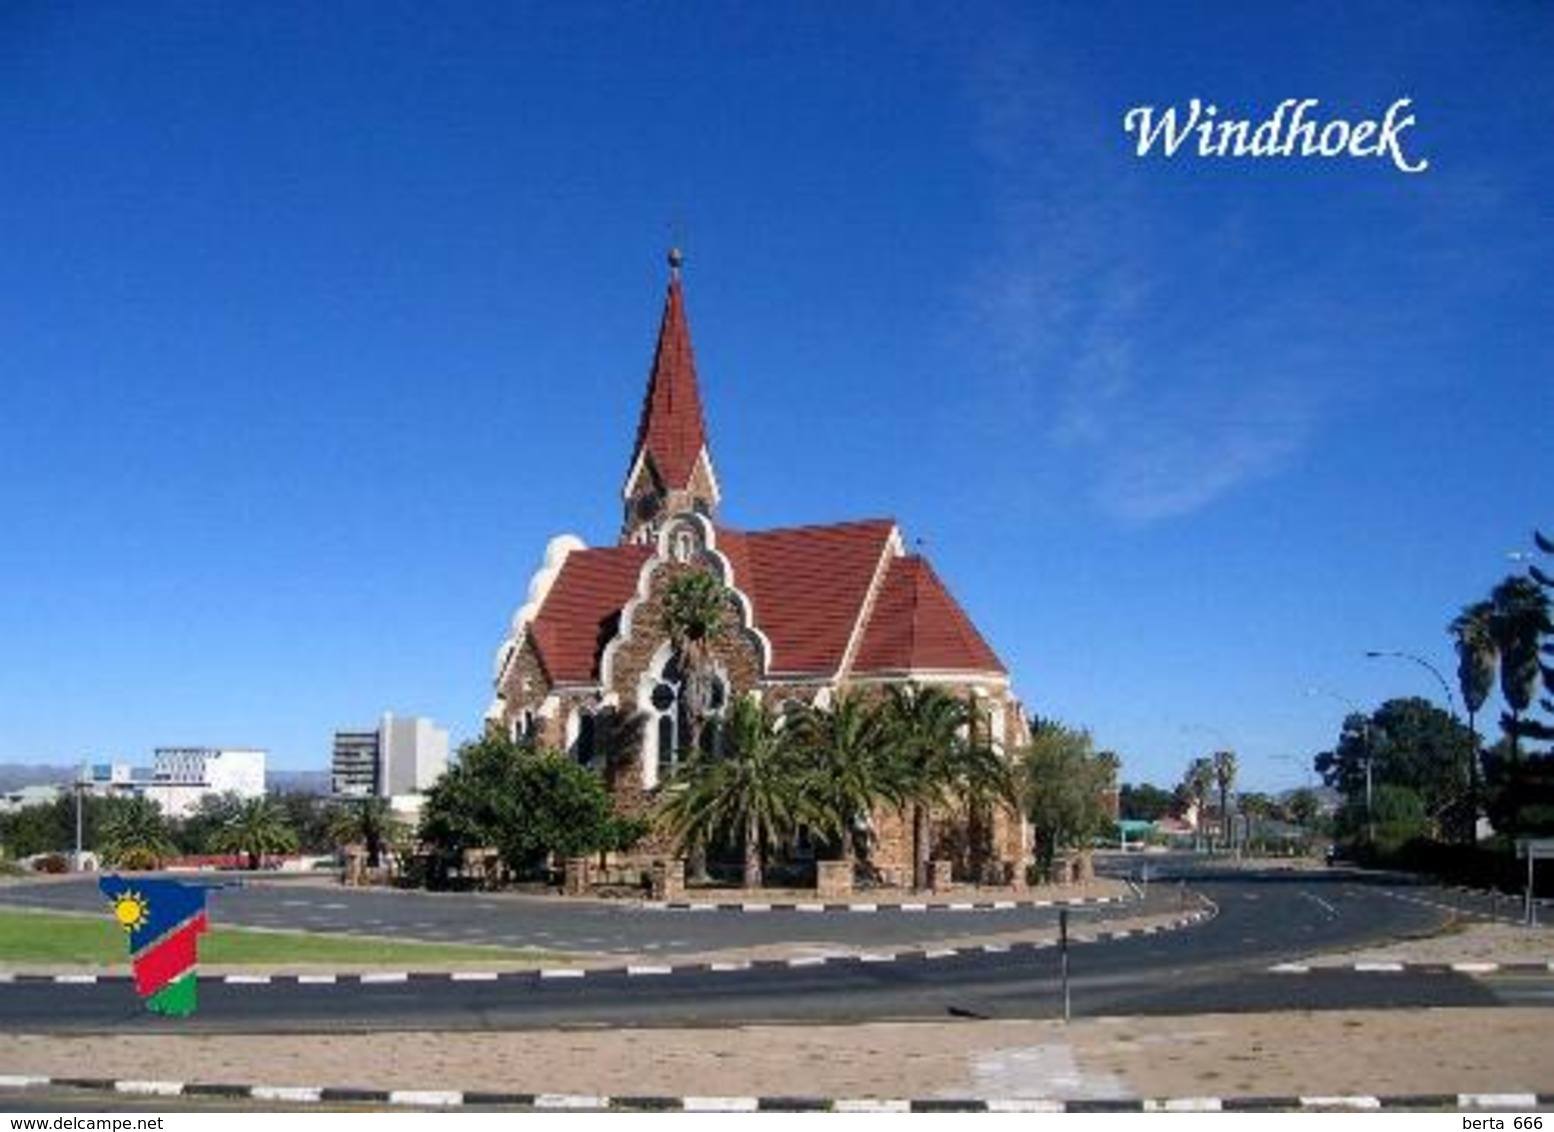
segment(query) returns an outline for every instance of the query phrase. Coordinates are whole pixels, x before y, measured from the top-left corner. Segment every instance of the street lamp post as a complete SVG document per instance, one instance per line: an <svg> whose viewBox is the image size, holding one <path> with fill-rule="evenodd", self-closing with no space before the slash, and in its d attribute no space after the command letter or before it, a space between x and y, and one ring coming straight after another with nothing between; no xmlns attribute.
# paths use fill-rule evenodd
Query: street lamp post
<svg viewBox="0 0 1554 1132"><path fill-rule="evenodd" d="M1421 667L1430 673L1441 688L1448 710L1455 722L1459 718L1454 697L1449 685L1439 670L1432 664L1423 658L1413 654L1399 651L1367 650L1364 654L1369 659L1390 658L1407 660Z"/></svg>
<svg viewBox="0 0 1554 1132"><path fill-rule="evenodd" d="M1460 726L1460 717L1457 710L1455 698L1448 683L1438 668L1420 656L1396 650L1366 650L1364 654L1369 659L1390 658L1407 660L1429 672L1441 689L1453 723ZM1470 729L1473 741L1470 753L1469 776L1470 838L1476 840L1476 827L1479 815L1479 757L1477 733Z"/></svg>

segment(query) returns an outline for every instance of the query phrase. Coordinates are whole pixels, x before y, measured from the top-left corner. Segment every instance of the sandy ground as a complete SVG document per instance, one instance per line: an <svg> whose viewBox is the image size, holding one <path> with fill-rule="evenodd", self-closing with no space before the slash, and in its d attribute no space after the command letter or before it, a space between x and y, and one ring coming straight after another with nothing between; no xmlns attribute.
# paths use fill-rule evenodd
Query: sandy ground
<svg viewBox="0 0 1554 1132"><path fill-rule="evenodd" d="M1474 1009L1202 1016L1176 1019L1109 1019L1072 1022L984 1022L679 1030L342 1036L56 1037L13 1035L0 1038L0 1071L8 1074L81 1075L189 1081L611 1095L780 1095L895 1098L932 1097L1054 1098L1402 1094L1548 1090L1554 1079L1554 1048L1547 1040L1549 1015L1541 1010Z"/></svg>

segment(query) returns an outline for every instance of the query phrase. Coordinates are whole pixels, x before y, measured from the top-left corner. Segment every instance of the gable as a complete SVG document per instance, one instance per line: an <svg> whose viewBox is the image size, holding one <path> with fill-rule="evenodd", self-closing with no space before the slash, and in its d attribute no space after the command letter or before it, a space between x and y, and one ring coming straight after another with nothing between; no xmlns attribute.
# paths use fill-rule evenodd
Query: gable
<svg viewBox="0 0 1554 1132"><path fill-rule="evenodd" d="M627 545L570 552L530 627L529 636L553 684L589 684L599 680L598 660L604 643L615 633L621 610L633 594L643 566L653 553L648 547Z"/></svg>
<svg viewBox="0 0 1554 1132"><path fill-rule="evenodd" d="M879 675L915 672L1004 672L1004 667L924 558L913 554L894 558L875 602L853 666L855 675Z"/></svg>

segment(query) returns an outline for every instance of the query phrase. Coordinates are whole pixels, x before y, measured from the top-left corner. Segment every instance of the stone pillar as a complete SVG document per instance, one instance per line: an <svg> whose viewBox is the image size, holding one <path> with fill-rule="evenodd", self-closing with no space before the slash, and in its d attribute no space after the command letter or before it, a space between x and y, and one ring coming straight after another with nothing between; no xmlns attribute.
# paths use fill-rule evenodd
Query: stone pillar
<svg viewBox="0 0 1554 1132"><path fill-rule="evenodd" d="M1093 854L1087 850L1079 854L1075 861L1075 883L1086 883L1094 879L1094 869Z"/></svg>
<svg viewBox="0 0 1554 1132"><path fill-rule="evenodd" d="M930 862L931 878L931 891L938 893L949 892L952 887L952 875L953 863L945 860L935 860Z"/></svg>
<svg viewBox="0 0 1554 1132"><path fill-rule="evenodd" d="M564 894L570 896L581 896L588 892L590 885L591 859L585 856L566 858L564 868Z"/></svg>
<svg viewBox="0 0 1554 1132"><path fill-rule="evenodd" d="M365 854L361 847L355 845L345 846L344 855L345 864L343 881L346 886L360 886L363 881L363 869Z"/></svg>
<svg viewBox="0 0 1554 1132"><path fill-rule="evenodd" d="M835 861L825 860L817 862L817 896L823 899L849 897L853 891L853 864L850 860L844 861Z"/></svg>
<svg viewBox="0 0 1554 1132"><path fill-rule="evenodd" d="M683 858L654 862L651 875L652 893L653 899L670 901L683 899L685 892L685 873L686 863Z"/></svg>

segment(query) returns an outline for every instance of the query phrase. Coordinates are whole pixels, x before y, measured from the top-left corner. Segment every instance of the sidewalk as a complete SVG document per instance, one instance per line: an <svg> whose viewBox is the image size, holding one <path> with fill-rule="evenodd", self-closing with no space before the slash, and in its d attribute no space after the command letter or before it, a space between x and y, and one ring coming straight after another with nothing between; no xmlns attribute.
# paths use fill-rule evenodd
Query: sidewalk
<svg viewBox="0 0 1554 1132"><path fill-rule="evenodd" d="M408 1032L392 1035L393 1057L371 1056L384 1042L363 1036L7 1036L0 1048L0 1074L259 1084L274 1086L624 1096L786 1096L840 1098L1098 1099L1136 1097L1267 1097L1536 1092L1554 1089L1554 1049L1547 1040L1549 1014L1538 1009L1459 1009L1100 1019L1061 1022L990 1022L499 1033Z"/></svg>

